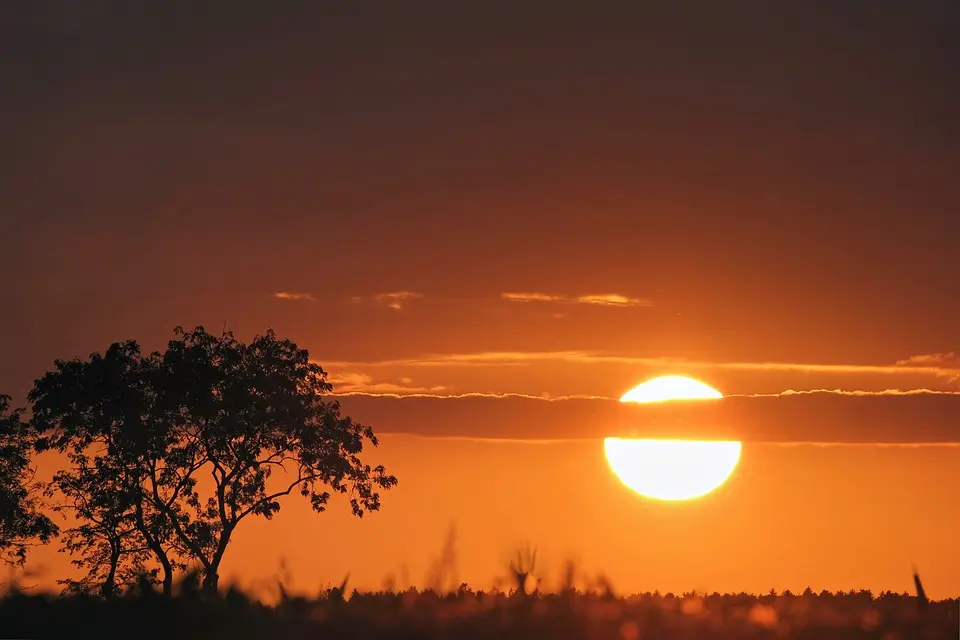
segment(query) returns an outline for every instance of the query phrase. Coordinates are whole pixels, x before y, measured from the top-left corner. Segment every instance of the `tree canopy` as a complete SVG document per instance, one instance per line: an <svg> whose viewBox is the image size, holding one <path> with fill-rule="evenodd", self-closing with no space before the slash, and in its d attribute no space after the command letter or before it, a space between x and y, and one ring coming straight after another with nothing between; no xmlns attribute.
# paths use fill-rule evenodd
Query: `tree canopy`
<svg viewBox="0 0 960 640"><path fill-rule="evenodd" d="M72 510L83 524L67 532L68 549L82 555L77 563L87 568L89 583L99 582L102 592L111 593L118 576L137 571L152 558L166 593L172 588L173 572L191 562L202 567L205 588L217 589L221 562L238 524L249 516L271 518L281 509L281 499L295 492L308 499L315 512L325 511L332 494L344 494L355 516L380 508L380 491L393 487L398 481L381 466L372 467L360 458L365 444L378 445L372 429L344 416L321 367L310 359L307 351L269 331L245 344L228 332L216 337L200 327L188 331L178 327L165 351L144 355L135 341L115 343L103 354L94 354L87 360L57 361L54 369L37 381L30 395L40 449L51 447L66 453L73 464L55 477L53 487L65 500L61 507Z"/></svg>
<svg viewBox="0 0 960 640"><path fill-rule="evenodd" d="M22 419L22 409L11 409L11 397L0 394L0 558L5 562L19 565L25 562L28 546L33 539L44 544L58 533L57 527L48 517L39 511L39 484L34 481L33 470L30 465L33 442L28 426Z"/></svg>

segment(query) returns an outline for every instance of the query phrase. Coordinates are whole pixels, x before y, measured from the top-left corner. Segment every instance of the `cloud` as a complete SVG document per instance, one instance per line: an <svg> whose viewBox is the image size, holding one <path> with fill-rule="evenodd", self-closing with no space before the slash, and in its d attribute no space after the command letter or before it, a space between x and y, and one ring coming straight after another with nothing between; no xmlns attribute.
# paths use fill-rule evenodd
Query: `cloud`
<svg viewBox="0 0 960 640"><path fill-rule="evenodd" d="M591 294L577 297L576 302L586 304L621 307L636 306L652 306L652 301L644 299L627 297L617 294Z"/></svg>
<svg viewBox="0 0 960 640"><path fill-rule="evenodd" d="M795 442L774 442L756 443L770 446L796 448L801 447L832 448L898 448L913 449L936 448L960 448L960 442L823 442L797 441ZM416 433L395 433L377 434L382 439L386 439L392 436L399 436L428 439L435 438L470 442L494 444L517 444L544 445L579 443L596 443L598 438L562 438L558 439L538 438L502 438L451 435L437 436L429 436Z"/></svg>
<svg viewBox="0 0 960 640"><path fill-rule="evenodd" d="M868 447L891 448L908 448L912 449L929 448L960 448L960 442L847 442L804 442L787 442L765 443L785 447Z"/></svg>
<svg viewBox="0 0 960 640"><path fill-rule="evenodd" d="M953 351L948 353L935 353L916 355L910 357L896 362L896 365L901 366L941 367L955 367L960 366L960 361Z"/></svg>
<svg viewBox="0 0 960 640"><path fill-rule="evenodd" d="M396 397L421 394L434 394L434 397L447 390L442 386L434 386L430 387L414 386L412 379L405 377L398 378L396 382L384 381L375 381L373 377L365 373L340 372L336 373L328 373L327 380L333 387L335 396L367 395L371 396Z"/></svg>
<svg viewBox="0 0 960 640"><path fill-rule="evenodd" d="M957 392L960 388L954 381L960 371L938 367L888 364L855 364L803 362L732 362L570 350L545 352L501 351L423 354L410 357L345 361L324 360L321 364L330 371L362 372L378 379L396 380L405 376L414 378L421 387L443 386L447 389L441 394L476 392L491 394L517 393L538 397L547 392L552 397L582 396L618 398L630 388L646 379L662 375L684 375L702 380L729 396L776 396L814 393L840 395L913 395L927 392Z"/></svg>
<svg viewBox="0 0 960 640"><path fill-rule="evenodd" d="M351 396L340 400L353 417L383 433L408 433L421 435L521 439L577 439L610 437L661 437L707 439L735 439L750 443L960 443L960 400L953 394L924 393L857 396L829 393L795 394L776 397L729 397L719 400L648 404L625 404L609 399L572 398L552 400L519 396L489 397L480 394L455 398Z"/></svg>
<svg viewBox="0 0 960 640"><path fill-rule="evenodd" d="M448 392L445 386L436 386L428 388L408 386L413 381L408 378L398 378L404 385L398 385L388 391L380 392L379 385L369 384L363 387L360 376L368 382L373 378L362 374L347 374L355 377L345 378L348 388L335 389L334 396L349 396L358 395L374 397L414 397L439 399L486 398L494 399L519 398L554 402L575 399L602 400L620 401L618 397L612 396L583 394L553 395L546 393L538 395L515 392ZM960 391L933 390L924 388L910 389L895 389L873 390L852 390L838 389L788 390L776 393L740 394L726 394L724 398L763 398L821 394L858 397L883 396L940 395L960 397Z"/></svg>
<svg viewBox="0 0 960 640"><path fill-rule="evenodd" d="M534 302L540 302L570 304L581 304L620 307L630 307L651 306L652 302L646 299L634 298L614 293L600 294L590 294L578 296L571 296L559 294L552 294L537 292L506 292L501 294L501 298L508 301L525 303Z"/></svg>
<svg viewBox="0 0 960 640"><path fill-rule="evenodd" d="M422 294L404 291L393 292L377 294L374 298L378 303L383 304L392 309L397 310L402 309L407 301L414 299L423 298Z"/></svg>
<svg viewBox="0 0 960 640"><path fill-rule="evenodd" d="M410 300L424 298L423 294L407 291L390 292L379 293L367 298L363 296L355 296L350 300L355 303L362 303L369 300L394 310L402 310Z"/></svg>
<svg viewBox="0 0 960 640"><path fill-rule="evenodd" d="M271 295L277 299L293 301L316 301L316 299L311 293L297 292L276 292Z"/></svg>
<svg viewBox="0 0 960 640"><path fill-rule="evenodd" d="M348 367L376 367L389 366L412 367L477 366L512 366L548 362L562 362L636 365L650 367L670 367L680 369L719 369L736 370L834 373L853 374L895 374L953 376L960 374L960 368L948 368L930 365L906 365L901 363L890 365L831 364L786 362L741 362L701 361L670 357L632 356L599 352L570 350L566 351L526 352L490 352L431 354L416 357L366 362L328 362L327 366Z"/></svg>
<svg viewBox="0 0 960 640"><path fill-rule="evenodd" d="M396 391L384 392L379 392L371 388L360 390L336 391L330 395L341 397L354 396L399 398L426 398L444 400L451 400L469 398L482 398L493 399L516 398L546 401L552 402L575 399L602 400L617 400L617 398L582 394L553 396L546 394L536 395L511 392L502 393L488 392L442 392L447 389L442 386L436 386L425 392L416 388L404 387L398 387Z"/></svg>
<svg viewBox="0 0 960 640"><path fill-rule="evenodd" d="M507 292L501 294L501 298L509 301L520 302L561 302L566 301L566 297L542 293L530 292L517 292L513 293Z"/></svg>
<svg viewBox="0 0 960 640"><path fill-rule="evenodd" d="M743 395L739 397L778 397L795 395L828 394L854 396L890 396L919 395L937 395L960 396L960 391L931 390L926 388L906 389L893 388L875 391L863 390L822 389L808 390L788 390L775 394L763 394Z"/></svg>

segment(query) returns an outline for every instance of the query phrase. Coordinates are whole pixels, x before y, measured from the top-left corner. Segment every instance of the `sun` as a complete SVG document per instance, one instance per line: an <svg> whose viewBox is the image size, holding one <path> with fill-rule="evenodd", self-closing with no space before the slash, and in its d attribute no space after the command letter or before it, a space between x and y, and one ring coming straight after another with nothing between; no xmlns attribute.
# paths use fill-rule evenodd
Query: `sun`
<svg viewBox="0 0 960 640"><path fill-rule="evenodd" d="M611 437L604 440L605 456L611 469L623 484L642 496L665 501L689 500L707 495L727 481L739 463L742 447L739 441L708 441L652 439L628 439ZM619 401L626 403L650 403L683 400L721 399L723 395L711 386L697 380L682 376L662 376L642 383L624 394Z"/></svg>
<svg viewBox="0 0 960 640"><path fill-rule="evenodd" d="M622 483L640 495L655 499L669 501L687 500L704 496L721 486L730 476L739 462L742 447L741 442L605 438L604 445L606 458L612 470Z"/></svg>
<svg viewBox="0 0 960 640"><path fill-rule="evenodd" d="M677 400L718 399L724 397L720 392L704 383L689 377L672 375L658 377L647 381L626 392L620 399L621 402L631 402L644 403Z"/></svg>

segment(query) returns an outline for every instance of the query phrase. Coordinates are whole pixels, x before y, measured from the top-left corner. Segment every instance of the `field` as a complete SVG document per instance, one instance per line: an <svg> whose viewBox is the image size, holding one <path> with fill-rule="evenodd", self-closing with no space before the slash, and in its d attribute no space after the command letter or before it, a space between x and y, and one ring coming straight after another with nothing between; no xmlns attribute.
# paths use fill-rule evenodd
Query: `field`
<svg viewBox="0 0 960 640"><path fill-rule="evenodd" d="M398 638L520 638L642 640L682 638L864 638L917 640L960 637L960 599L923 603L912 595L887 593L876 596L868 592L747 595L743 594L641 594L629 596L570 590L561 593L524 595L513 592L476 592L464 585L456 592L439 595L431 591L352 593L345 599L338 588L327 589L316 597L284 596L276 604L266 605L231 587L218 597L206 596L196 589L182 587L174 598L165 598L145 588L108 600L90 596L61 596L12 591L0 603L0 637L45 639L84 638L254 639L321 638L385 639Z"/></svg>

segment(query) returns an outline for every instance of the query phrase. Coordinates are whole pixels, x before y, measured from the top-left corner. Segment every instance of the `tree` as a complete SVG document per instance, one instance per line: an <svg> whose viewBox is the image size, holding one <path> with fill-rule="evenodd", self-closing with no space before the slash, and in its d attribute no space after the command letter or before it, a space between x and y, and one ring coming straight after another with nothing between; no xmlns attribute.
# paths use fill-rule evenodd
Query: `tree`
<svg viewBox="0 0 960 640"><path fill-rule="evenodd" d="M33 426L39 434L37 449L53 448L66 454L72 466L55 474L49 493L58 492L65 500L56 510L71 512L81 523L64 534L64 550L79 557L73 563L89 571L83 580L65 582L70 590L91 591L98 582L102 593L108 596L143 572L147 554L152 554L161 572L164 594L172 594L174 571L182 566L177 557L176 541L166 515L153 508L143 489L148 470L163 458L167 420L158 409L156 385L159 360L155 354L144 358L136 341L112 344L104 354L92 354L89 360L55 361L55 369L36 381L29 397L33 405Z"/></svg>
<svg viewBox="0 0 960 640"><path fill-rule="evenodd" d="M135 341L113 344L105 356L93 355L89 361L56 362L57 369L38 381L31 396L37 430L53 432L49 445L72 452L75 474L90 476L90 469L107 469L125 490L124 517L131 511L133 525L166 573L178 562L191 558L203 568L205 589L217 590L220 565L238 524L250 516L272 517L279 511L281 499L295 491L308 498L315 512L324 512L332 493L345 494L355 516L380 509L379 489L389 489L398 483L382 466L370 467L359 459L365 443L378 444L372 430L342 415L338 402L323 397L333 390L321 367L291 341L278 339L271 330L245 345L227 331L217 338L200 327L188 332L178 327L165 352L143 357ZM211 488L201 496L201 477Z"/></svg>
<svg viewBox="0 0 960 640"><path fill-rule="evenodd" d="M6 563L21 565L26 561L27 548L33 539L45 543L58 534L58 528L48 517L40 513L39 486L34 480L34 471L30 466L33 443L28 425L22 420L22 410L10 408L11 397L0 394L0 559Z"/></svg>
<svg viewBox="0 0 960 640"><path fill-rule="evenodd" d="M353 514L358 517L380 508L379 489L389 489L398 483L381 465L373 468L360 460L365 441L376 447L378 442L371 428L342 415L339 403L323 398L333 389L320 365L310 361L309 353L291 341L278 339L272 329L247 345L237 340L230 331L216 338L200 327L188 332L178 327L162 358L162 384L166 413L175 421L163 471L152 469L150 479L156 507L169 516L179 540L204 569L204 587L217 590L221 561L237 525L248 516L271 518L280 510L280 499L296 491L309 500L314 510L323 513L333 492L347 495ZM187 483L202 470L208 472L214 485L210 496L202 501L194 483ZM284 474L267 487L277 469Z"/></svg>
<svg viewBox="0 0 960 640"><path fill-rule="evenodd" d="M96 469L82 468L58 472L48 491L52 494L56 488L68 502L54 507L58 511L71 511L80 524L63 532L61 538L63 549L76 557L71 563L87 572L81 580L67 579L58 581L70 593L98 593L108 598L116 595L120 588L133 586L145 578L152 582L156 581L158 569L147 569L151 550L139 529L134 501L137 494L135 488L124 486L123 477L105 465L106 458L95 459ZM172 582L172 570L169 577Z"/></svg>

